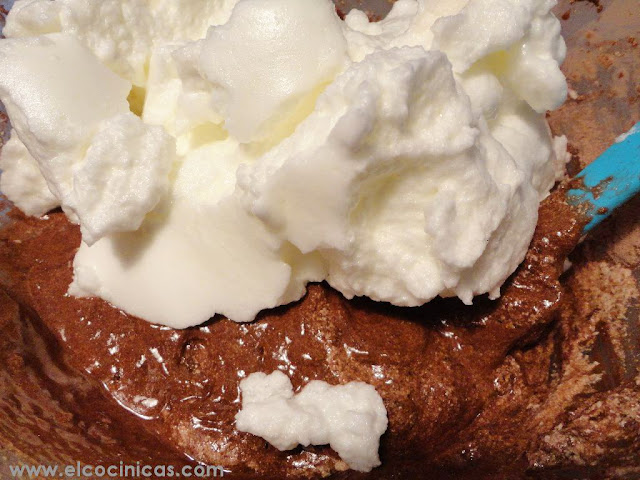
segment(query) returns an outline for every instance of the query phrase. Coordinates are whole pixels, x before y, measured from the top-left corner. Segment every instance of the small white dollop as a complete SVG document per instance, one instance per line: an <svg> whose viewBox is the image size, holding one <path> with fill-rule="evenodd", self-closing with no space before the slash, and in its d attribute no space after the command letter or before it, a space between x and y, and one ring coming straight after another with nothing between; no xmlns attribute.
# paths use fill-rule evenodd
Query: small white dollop
<svg viewBox="0 0 640 480"><path fill-rule="evenodd" d="M159 401L156 399L138 395L133 398L134 403L143 405L145 407L150 409L155 407L158 405Z"/></svg>
<svg viewBox="0 0 640 480"><path fill-rule="evenodd" d="M261 437L280 450L290 450L300 444L304 446L329 444L352 469L367 473L380 464L378 452L380 438L387 428L387 413L382 399L373 386L362 382L351 382L347 384L333 386L318 380L309 382L299 393L295 394L289 378L281 371L275 371L269 375L261 372L253 373L240 382L242 397L242 408L236 416L236 428L240 431L250 433Z"/></svg>

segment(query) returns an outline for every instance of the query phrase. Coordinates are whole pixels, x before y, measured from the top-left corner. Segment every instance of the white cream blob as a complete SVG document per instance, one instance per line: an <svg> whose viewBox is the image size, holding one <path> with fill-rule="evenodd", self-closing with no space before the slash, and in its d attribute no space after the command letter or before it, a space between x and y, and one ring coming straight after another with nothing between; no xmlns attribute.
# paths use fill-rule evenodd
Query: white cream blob
<svg viewBox="0 0 640 480"><path fill-rule="evenodd" d="M210 29L200 51L199 69L212 86L212 101L216 109L224 119L224 125L230 135L244 143L262 139L278 128L297 110L304 109L305 98L333 79L346 63L346 47L339 20L332 2L313 0L301 0L294 2L287 0L245 0L237 4L227 24Z"/></svg>
<svg viewBox="0 0 640 480"><path fill-rule="evenodd" d="M280 241L256 218L248 214L232 194L234 186L234 168L239 162L238 145L231 142L216 142L191 152L179 167L173 189L172 201L156 210L157 218L149 218L138 232L109 236L92 246L82 245L75 259L75 277L70 292L76 295L99 295L130 313L163 324L183 328L206 321L216 312L240 321L251 321L260 310L300 298L282 298L288 287L292 269L280 256ZM181 300L171 302L163 301L166 297ZM211 179L216 179L214 190Z"/></svg>
<svg viewBox="0 0 640 480"><path fill-rule="evenodd" d="M124 113L103 122L89 144L82 162L73 167L73 194L74 210L79 219L84 242L90 245L110 233L135 231L139 228L147 213L152 211L169 189L169 172L175 160L175 140L160 127L148 125L131 113Z"/></svg>
<svg viewBox="0 0 640 480"><path fill-rule="evenodd" d="M17 133L47 181L34 181L34 162L24 165L31 187L8 195L37 215L54 197L81 227L84 241L74 261L73 295L99 296L145 320L181 328L198 324L218 313L237 321L251 321L260 310L294 301L304 295L306 282L325 280L348 297L364 295L398 305L420 305L439 295L460 297L466 304L482 293L498 296L501 285L524 257L536 223L538 202L548 193L558 175L559 163L543 112L560 104L567 92L559 66L565 48L548 0L398 1L384 21L372 23L356 9L341 22L329 0L236 0L157 2L138 0L19 0L7 20L7 34L16 38L0 41L0 93ZM14 179L21 160L7 169Z"/></svg>
<svg viewBox="0 0 640 480"><path fill-rule="evenodd" d="M293 449L300 444L304 446L329 444L352 469L363 472L368 472L380 465L378 454L380 436L387 430L387 414L383 401L373 386L362 382L351 382L347 384L333 386L318 380L309 382L299 393L295 394L289 378L283 373L277 370L268 375L261 372L253 373L240 382L242 397L242 408L236 416L236 427L239 431L251 433L261 437L281 451Z"/></svg>
<svg viewBox="0 0 640 480"><path fill-rule="evenodd" d="M85 47L73 36L66 34L49 34L36 37L5 40L0 43L0 58L7 64L0 72L0 96L7 110L15 132L37 163L49 189L73 221L80 224L85 242L89 244L110 233L137 229L148 212L152 210L169 189L168 174L175 157L175 140L158 127L148 126L129 111L127 97L132 85L110 71Z"/></svg>
<svg viewBox="0 0 640 480"><path fill-rule="evenodd" d="M485 125L473 116L469 99L455 82L445 55L417 47L405 47L371 54L336 79L319 98L315 110L290 137L264 155L258 163L240 170L239 182L254 213L303 252L319 251L328 266L328 282L347 296L362 295L407 306L421 305L443 291L452 291L468 303L474 294L497 290L506 278L505 264L515 268L531 237L539 199L505 150L491 138ZM504 233L514 237L508 248L500 244ZM491 259L478 260L491 252Z"/></svg>
<svg viewBox="0 0 640 480"><path fill-rule="evenodd" d="M28 215L33 216L41 216L60 205L59 201L50 191L45 179L42 175L37 163L13 130L10 137L2 147L0 154L0 191L12 199L15 205Z"/></svg>
<svg viewBox="0 0 640 480"><path fill-rule="evenodd" d="M146 82L146 70L151 53L156 45L168 42L183 42L196 40L204 36L209 26L226 23L237 0L155 0L151 2L143 0L15 0L3 33L10 38L26 37L49 33L63 32L75 36L95 54L108 68L136 85L144 86Z"/></svg>
<svg viewBox="0 0 640 480"><path fill-rule="evenodd" d="M4 65L0 72L0 96L9 116L15 132L38 163L51 191L69 211L72 202L72 168L81 161L85 150L102 121L129 110L126 100L131 85L113 74L97 60L95 56L73 36L64 34L50 34L22 39L10 39L0 42L0 57Z"/></svg>

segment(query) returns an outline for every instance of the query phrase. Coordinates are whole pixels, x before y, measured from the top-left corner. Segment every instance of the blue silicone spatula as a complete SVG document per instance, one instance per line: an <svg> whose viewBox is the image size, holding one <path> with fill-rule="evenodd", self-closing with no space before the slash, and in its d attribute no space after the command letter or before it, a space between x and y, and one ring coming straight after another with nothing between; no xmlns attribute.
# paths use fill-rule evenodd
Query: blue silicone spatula
<svg viewBox="0 0 640 480"><path fill-rule="evenodd" d="M600 156L577 175L576 179L581 180L581 187L572 189L567 192L567 197L570 203L576 205L583 205L591 220L584 228L585 233L591 230L606 218L619 206L640 192L640 121L628 132L620 136L613 145L603 152Z"/></svg>

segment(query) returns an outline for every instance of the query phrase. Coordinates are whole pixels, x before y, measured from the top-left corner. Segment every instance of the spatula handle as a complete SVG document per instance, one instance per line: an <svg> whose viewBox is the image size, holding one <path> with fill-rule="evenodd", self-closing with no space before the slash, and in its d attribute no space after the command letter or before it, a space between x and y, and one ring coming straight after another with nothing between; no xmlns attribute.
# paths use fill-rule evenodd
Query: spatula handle
<svg viewBox="0 0 640 480"><path fill-rule="evenodd" d="M592 218L584 229L585 233L589 231L611 214L613 210L640 192L640 121L628 132L620 136L615 143L577 175L576 179L581 181L580 187L569 190L567 194L569 202L575 205L582 204L587 207L587 212Z"/></svg>

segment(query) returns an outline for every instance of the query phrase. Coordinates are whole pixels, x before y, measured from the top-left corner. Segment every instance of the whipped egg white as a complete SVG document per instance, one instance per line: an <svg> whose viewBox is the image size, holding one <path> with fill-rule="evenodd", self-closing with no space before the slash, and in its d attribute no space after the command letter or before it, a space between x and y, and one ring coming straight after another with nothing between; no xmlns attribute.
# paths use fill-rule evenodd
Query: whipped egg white
<svg viewBox="0 0 640 480"><path fill-rule="evenodd" d="M566 52L558 20L550 13L553 0L397 0L386 19L373 24L357 9L341 20L328 0L17 0L7 19L6 40L0 41L0 95L13 125L11 140L2 151L0 189L28 215L41 215L58 204L82 232L83 242L74 260L74 279L68 292L77 296L98 296L129 313L152 322L182 328L201 323L218 313L237 321L252 321L259 311L301 299L308 282L325 280L347 297L364 296L402 306L418 306L438 296L457 296L469 305L477 294L499 297L500 287L523 259L537 221L537 207L553 185L566 155L557 154L543 113L560 105L566 96L565 80L558 67Z"/></svg>
<svg viewBox="0 0 640 480"><path fill-rule="evenodd" d="M283 372L276 370L271 373L254 372L240 382L239 386L242 396L242 407L235 417L237 430L254 434L263 438L281 451L293 449L299 445L330 445L350 468L362 472L368 472L381 464L378 452L381 435L386 431L388 424L387 412L382 399L373 386L356 380L343 385L332 385L320 380L310 381L295 395L291 381Z"/></svg>

